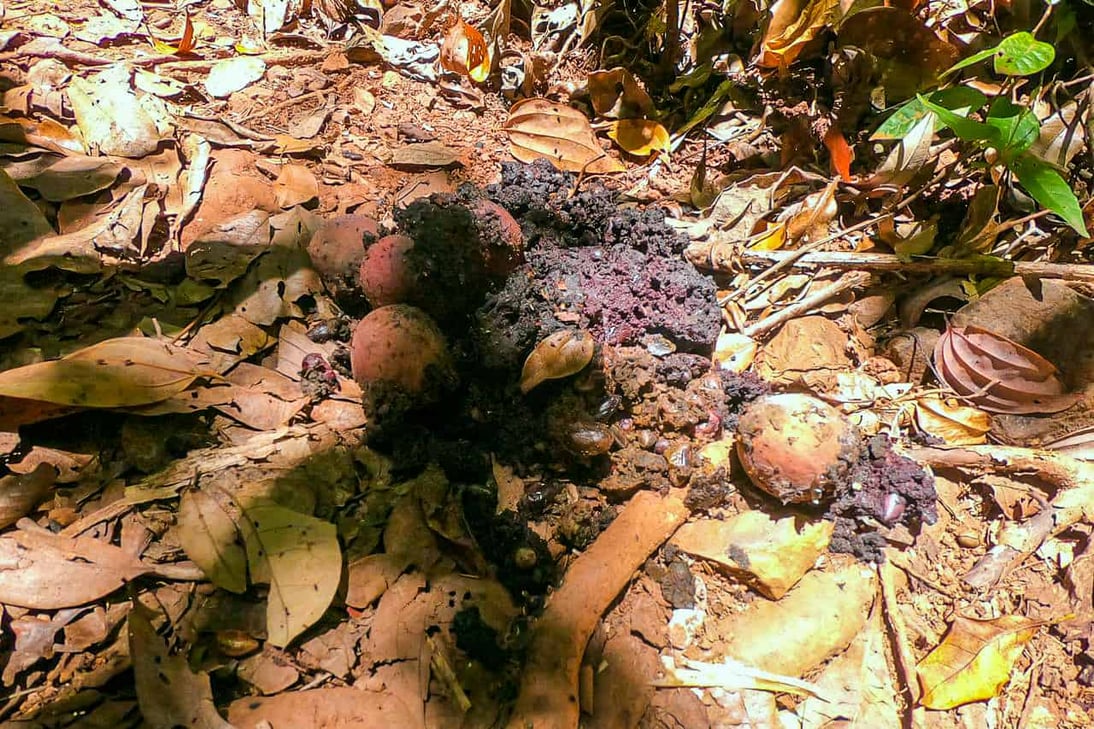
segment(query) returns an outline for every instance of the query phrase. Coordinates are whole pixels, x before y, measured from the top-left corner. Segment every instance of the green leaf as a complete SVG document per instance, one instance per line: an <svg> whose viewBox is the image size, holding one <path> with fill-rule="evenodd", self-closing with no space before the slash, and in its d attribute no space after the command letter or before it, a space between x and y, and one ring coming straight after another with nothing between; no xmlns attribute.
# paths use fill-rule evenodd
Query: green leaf
<svg viewBox="0 0 1094 729"><path fill-rule="evenodd" d="M957 136L965 141L986 143L997 148L1002 148L1002 136L999 129L991 125L973 120L967 118L928 100L921 95L917 95L918 100L928 109L936 114L944 125L954 131Z"/></svg>
<svg viewBox="0 0 1094 729"><path fill-rule="evenodd" d="M972 55L958 62L942 73L940 77L944 77L960 69L973 65L997 54L998 46L992 48L983 50Z"/></svg>
<svg viewBox="0 0 1094 729"><path fill-rule="evenodd" d="M1028 154L1024 154L1013 160L1010 167L1020 183L1039 204L1057 214L1084 238L1089 236L1077 198L1063 177L1050 165Z"/></svg>
<svg viewBox="0 0 1094 729"><path fill-rule="evenodd" d="M1007 97L998 97L992 104L985 123L999 130L1001 142L999 150L1005 160L1027 150L1040 136L1040 124L1035 114L1027 108L1015 104Z"/></svg>
<svg viewBox="0 0 1094 729"><path fill-rule="evenodd" d="M1005 38L997 47L994 68L998 74L1026 76L1037 73L1047 68L1055 59L1055 49L1051 44L1036 40L1030 32L1019 32Z"/></svg>
<svg viewBox="0 0 1094 729"><path fill-rule="evenodd" d="M870 137L875 141L903 139L918 122L930 112L916 97L901 105ZM986 97L980 92L968 86L955 86L949 88L937 90L927 95L929 100L945 108L960 114L966 114L973 109L978 109L986 103ZM935 133L945 125L936 117L934 122Z"/></svg>

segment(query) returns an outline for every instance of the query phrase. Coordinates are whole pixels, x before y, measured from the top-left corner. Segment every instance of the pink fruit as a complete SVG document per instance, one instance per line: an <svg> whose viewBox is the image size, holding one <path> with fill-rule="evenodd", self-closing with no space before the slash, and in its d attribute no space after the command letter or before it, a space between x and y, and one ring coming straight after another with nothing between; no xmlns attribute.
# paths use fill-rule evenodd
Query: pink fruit
<svg viewBox="0 0 1094 729"><path fill-rule="evenodd" d="M356 288L356 278L367 247L378 237L379 227L377 221L369 216L353 214L334 217L322 225L312 237L307 248L313 266L333 295L337 297L346 295Z"/></svg>
<svg viewBox="0 0 1094 729"><path fill-rule="evenodd" d="M436 323L424 312L412 306L397 304L375 309L362 319L356 328L352 341L351 365L354 378L367 393L371 387L381 384L393 385L413 396L419 396L428 401L452 370L445 339Z"/></svg>
<svg viewBox="0 0 1094 729"><path fill-rule="evenodd" d="M416 282L406 255L415 245L412 239L404 235L390 235L382 238L369 248L359 267L359 283L366 299L372 307L377 308L394 304L407 302L412 296Z"/></svg>

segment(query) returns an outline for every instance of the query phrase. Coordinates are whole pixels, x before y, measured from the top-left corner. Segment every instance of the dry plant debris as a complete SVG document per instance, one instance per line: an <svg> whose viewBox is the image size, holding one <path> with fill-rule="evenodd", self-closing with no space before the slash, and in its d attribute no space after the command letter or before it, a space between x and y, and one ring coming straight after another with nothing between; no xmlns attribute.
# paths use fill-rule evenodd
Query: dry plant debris
<svg viewBox="0 0 1094 729"><path fill-rule="evenodd" d="M1090 3L839 3L829 0L751 4L369 0L207 0L184 3L2 0L0 27L0 720L4 727L724 727L1087 727L1094 721L1094 472L1094 396L1091 119L1094 12Z"/></svg>

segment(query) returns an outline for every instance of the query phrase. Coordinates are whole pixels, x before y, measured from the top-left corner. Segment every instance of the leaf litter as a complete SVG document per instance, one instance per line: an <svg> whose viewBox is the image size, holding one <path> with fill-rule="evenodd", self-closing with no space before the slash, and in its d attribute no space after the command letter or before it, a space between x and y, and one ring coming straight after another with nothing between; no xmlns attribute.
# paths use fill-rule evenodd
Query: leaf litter
<svg viewBox="0 0 1094 729"><path fill-rule="evenodd" d="M810 727L855 716L876 726L956 723L956 704L984 725L1014 725L1028 715L1084 725L1082 636L1089 625L1088 458L1094 374L1081 329L1089 314L1086 91L1057 59L1082 41L1044 42L1064 13L1049 13L1036 29L993 17L1000 37L984 38L981 3L965 9L839 7L823 1L690 13L673 2L626 18L619 3L443 8L315 1L186 11L122 2L7 17L3 53L16 67L0 124L0 191L4 204L0 377L2 681L15 692L0 718L51 723L75 703L96 724L280 726L286 716L313 716L314 725L485 726L596 723L705 726L782 717ZM835 405L863 440L849 490L833 505L772 503L737 466L735 421L744 404L772 389L802 388ZM418 304L438 319L452 370L437 378L437 401L354 381L348 334L370 303L352 290L370 241L392 233L411 234ZM366 217L376 235L347 240L356 262L330 280L309 243L324 221L349 213ZM992 659L986 672L945 659L970 620L1013 627L960 650ZM1012 80L1042 73L1060 82L1049 92Z"/></svg>

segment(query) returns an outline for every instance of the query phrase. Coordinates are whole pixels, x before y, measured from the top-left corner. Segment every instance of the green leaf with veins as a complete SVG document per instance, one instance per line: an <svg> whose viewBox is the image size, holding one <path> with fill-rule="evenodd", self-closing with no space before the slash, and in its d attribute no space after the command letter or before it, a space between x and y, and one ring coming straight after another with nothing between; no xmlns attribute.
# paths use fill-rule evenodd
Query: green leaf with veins
<svg viewBox="0 0 1094 729"><path fill-rule="evenodd" d="M1064 178L1053 167L1029 154L1022 154L1013 160L1010 166L1022 187L1042 206L1057 214L1083 237L1090 237L1076 196Z"/></svg>
<svg viewBox="0 0 1094 729"><path fill-rule="evenodd" d="M961 139L965 141L988 144L997 148L1002 148L1002 134L998 128L986 123L975 121L928 100L923 95L918 95L917 99L928 109L936 114L944 125L949 128Z"/></svg>
<svg viewBox="0 0 1094 729"><path fill-rule="evenodd" d="M885 121L871 136L871 140L875 141L903 139L919 121L931 112L916 97L906 102L891 115ZM986 97L980 92L968 86L956 86L938 90L925 95L928 100L958 114L966 114L971 110L981 108L986 102ZM935 116L934 127L936 132L944 126L943 122Z"/></svg>
<svg viewBox="0 0 1094 729"><path fill-rule="evenodd" d="M1040 124L1035 114L1027 108L1016 104L1006 97L999 97L993 101L986 120L987 124L997 129L1000 135L999 150L1005 161L1012 157L1029 149L1040 135Z"/></svg>
<svg viewBox="0 0 1094 729"><path fill-rule="evenodd" d="M1055 48L1047 42L1039 41L1029 32L1019 32L1006 37L997 47L994 62L994 68L997 73L1008 75L1026 76L1045 70L1055 60Z"/></svg>

